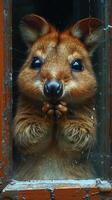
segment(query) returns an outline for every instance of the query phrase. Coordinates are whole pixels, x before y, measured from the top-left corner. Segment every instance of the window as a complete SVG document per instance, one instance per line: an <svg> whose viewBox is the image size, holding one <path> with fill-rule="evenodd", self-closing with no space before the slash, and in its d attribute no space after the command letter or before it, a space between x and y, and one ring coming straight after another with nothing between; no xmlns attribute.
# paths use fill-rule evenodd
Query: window
<svg viewBox="0 0 112 200"><path fill-rule="evenodd" d="M111 0L107 2L103 0L97 1L88 0L84 2L76 0L69 1L43 0L33 1L35 0L22 0L18 1L14 0L12 1L2 1L0 5L0 26L1 38L0 53L1 57L0 90L1 94L0 105L0 125L1 129L0 136L0 162L1 192L1 198L7 199L12 198L35 200L38 199L89 199L106 199L111 200L112 194L112 143L111 120L111 81L112 77L111 70L112 61L111 56L112 45L111 43L112 27ZM87 178L87 177L76 179L72 179L52 180L39 180L34 178L29 181L19 180L15 179L17 167L21 161L24 161L13 140L13 119L16 113L19 92L16 81L21 67L25 61L27 56L27 49L20 34L19 27L20 22L23 17L32 13L37 14L44 18L59 30L62 31L69 27L75 22L88 17L93 17L98 18L104 22L103 30L104 29L103 38L97 51L95 51L92 61L96 78L98 82L98 88L95 106L97 111L97 140L96 145L92 151L87 155L90 162L94 168L97 174L95 178L91 177ZM12 11L11 8L11 3L12 5Z"/></svg>

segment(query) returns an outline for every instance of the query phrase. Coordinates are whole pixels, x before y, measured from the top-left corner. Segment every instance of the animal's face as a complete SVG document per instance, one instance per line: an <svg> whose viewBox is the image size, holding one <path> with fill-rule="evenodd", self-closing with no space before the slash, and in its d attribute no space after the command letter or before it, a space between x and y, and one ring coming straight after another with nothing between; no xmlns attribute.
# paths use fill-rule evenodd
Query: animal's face
<svg viewBox="0 0 112 200"><path fill-rule="evenodd" d="M25 95L38 101L46 100L55 103L56 101L63 100L67 102L73 102L78 103L90 98L94 96L97 87L96 80L90 58L90 54L95 46L97 40L98 40L97 36L93 34L95 32L98 36L99 32L98 29L99 21L93 19L94 23L92 24L90 20L90 25L94 25L95 30L94 32L92 27L92 34L87 37L88 33L84 29L85 39L82 32L75 25L68 30L62 33L56 31L45 21L41 18L37 16L31 15L24 19L24 22L21 26L22 34L25 30L26 37L24 34L24 39L27 40L28 45L34 44L30 48L28 59L26 61L21 70L18 78L18 82L21 92ZM81 38L84 38L87 44L87 45L83 42L81 42ZM39 24L36 33L36 28L35 23ZM34 38L36 39L33 41L28 40L30 36L30 40ZM29 23L31 28L29 33ZM40 30L41 36L38 36ZM44 27L44 33L42 33ZM45 23L43 26L42 22Z"/></svg>

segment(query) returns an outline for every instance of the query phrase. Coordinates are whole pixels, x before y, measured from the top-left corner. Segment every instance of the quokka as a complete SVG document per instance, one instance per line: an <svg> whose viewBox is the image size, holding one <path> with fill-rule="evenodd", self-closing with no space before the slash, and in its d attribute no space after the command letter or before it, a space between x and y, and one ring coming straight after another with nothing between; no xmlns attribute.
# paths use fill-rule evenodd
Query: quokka
<svg viewBox="0 0 112 200"><path fill-rule="evenodd" d="M97 88L97 83L92 64L91 57L99 42L103 31L101 21L95 18L89 18L79 21L65 31L60 32L50 25L46 20L39 16L32 14L24 17L20 24L20 30L24 41L28 48L28 56L18 75L17 83L20 92L20 96L18 100L17 110L14 122L14 142L23 158L19 163L16 172L16 178L21 180L36 179L64 179L87 178L91 178L94 176L94 172L87 158L88 153L94 146L96 138L96 126L97 124L95 106L95 96Z"/></svg>

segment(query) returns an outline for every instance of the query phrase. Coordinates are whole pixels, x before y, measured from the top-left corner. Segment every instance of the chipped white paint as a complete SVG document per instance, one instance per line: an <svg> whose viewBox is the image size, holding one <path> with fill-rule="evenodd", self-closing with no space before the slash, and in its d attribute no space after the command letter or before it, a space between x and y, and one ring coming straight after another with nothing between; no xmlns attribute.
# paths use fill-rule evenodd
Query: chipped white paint
<svg viewBox="0 0 112 200"><path fill-rule="evenodd" d="M107 31L111 29L112 27L112 25L108 24L110 25L106 25L108 26L104 28L104 31Z"/></svg>
<svg viewBox="0 0 112 200"><path fill-rule="evenodd" d="M9 184L4 188L3 193L5 192L14 191L27 190L44 189L48 189L61 188L59 187L64 188L70 187L77 188L91 188L95 187L100 189L106 191L112 190L112 186L108 181L104 180L103 181L99 179L94 179L96 180L91 179L89 180L41 180L21 181L12 180L10 184Z"/></svg>

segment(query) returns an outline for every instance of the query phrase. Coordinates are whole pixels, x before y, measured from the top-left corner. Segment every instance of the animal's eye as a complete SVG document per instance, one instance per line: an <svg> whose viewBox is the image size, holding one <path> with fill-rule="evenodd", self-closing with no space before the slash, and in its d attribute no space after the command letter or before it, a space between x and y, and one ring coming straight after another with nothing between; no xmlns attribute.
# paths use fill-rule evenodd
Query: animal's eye
<svg viewBox="0 0 112 200"><path fill-rule="evenodd" d="M43 63L42 59L38 57L33 57L31 65L31 68L36 69L40 69Z"/></svg>
<svg viewBox="0 0 112 200"><path fill-rule="evenodd" d="M77 60L73 60L71 64L71 67L73 71L79 72L84 70L84 65L83 67L81 59L75 59Z"/></svg>

